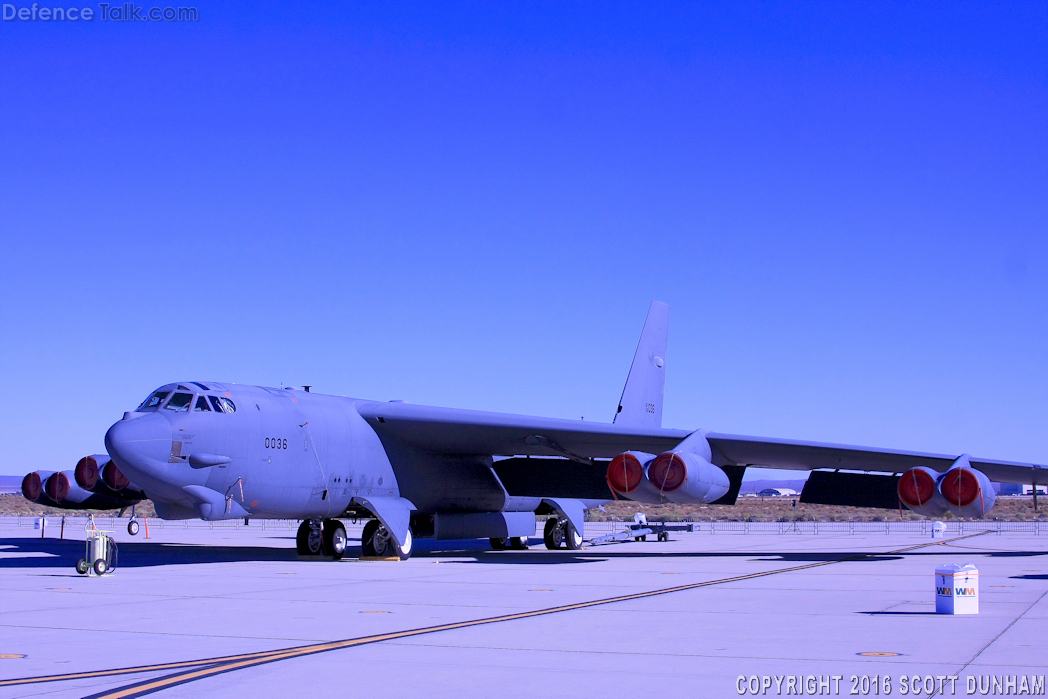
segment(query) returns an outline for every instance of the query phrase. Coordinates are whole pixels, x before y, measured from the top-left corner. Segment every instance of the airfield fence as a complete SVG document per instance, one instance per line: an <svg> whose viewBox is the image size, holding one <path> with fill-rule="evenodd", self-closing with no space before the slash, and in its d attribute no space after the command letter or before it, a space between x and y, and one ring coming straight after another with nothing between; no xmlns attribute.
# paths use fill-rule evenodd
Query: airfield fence
<svg viewBox="0 0 1048 699"><path fill-rule="evenodd" d="M929 520L903 521L786 521L764 522L728 521L695 521L681 520L667 524L690 526L692 532L699 534L732 534L829 535L882 533L886 535L908 533L931 536L933 522ZM140 518L141 523L155 529L237 529L244 528L295 532L300 520L270 519L251 519L248 525L242 518L216 521L190 520L164 520L156 518ZM961 534L978 532L1048 534L1048 521L953 520L944 522L946 534ZM626 531L633 522L605 521L594 521L585 523L585 535L589 537ZM51 533L65 520L64 527L71 533L83 530L90 519L82 516L48 516L46 526ZM39 529L41 516L37 515L0 516L0 526L25 527ZM119 530L127 526L128 518L97 517L93 519L98 529ZM343 519L348 531L355 532L363 526L364 520L354 521ZM540 537L544 521L540 518L536 534Z"/></svg>

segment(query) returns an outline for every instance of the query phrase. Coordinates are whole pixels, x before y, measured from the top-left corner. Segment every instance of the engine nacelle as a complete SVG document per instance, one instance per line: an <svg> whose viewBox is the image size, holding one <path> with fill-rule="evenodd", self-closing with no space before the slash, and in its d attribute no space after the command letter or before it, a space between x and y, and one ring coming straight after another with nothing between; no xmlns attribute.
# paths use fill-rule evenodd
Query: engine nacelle
<svg viewBox="0 0 1048 699"><path fill-rule="evenodd" d="M57 503L62 501L69 495L70 489L70 484L68 476L62 472L56 472L49 476L43 483L44 491L49 499Z"/></svg>
<svg viewBox="0 0 1048 699"><path fill-rule="evenodd" d="M610 462L606 476L609 488L615 493L635 501L656 504L664 502L645 475L648 464L654 459L654 455L642 452L631 451L618 455Z"/></svg>
<svg viewBox="0 0 1048 699"><path fill-rule="evenodd" d="M916 467L904 473L900 478L897 489L899 499L910 510L918 514L929 517L939 517L950 509L945 499L940 493L938 487L938 482L942 474L927 467Z"/></svg>
<svg viewBox="0 0 1048 699"><path fill-rule="evenodd" d="M35 471L26 475L22 482L22 494L29 501L45 506L76 510L95 509L99 510L123 508L139 502L144 496L133 491L126 491L122 494L102 493L88 491L75 483L74 471L57 472L45 471Z"/></svg>
<svg viewBox="0 0 1048 699"><path fill-rule="evenodd" d="M44 490L44 481L54 473L49 471L35 471L27 474L23 479L21 486L21 490L24 497L31 502L38 503L44 497L46 504L46 496Z"/></svg>
<svg viewBox="0 0 1048 699"><path fill-rule="evenodd" d="M730 484L726 474L701 456L688 452L663 452L652 461L647 470L647 479L658 493L672 502L683 504L709 503L718 500L728 491Z"/></svg>
<svg viewBox="0 0 1048 699"><path fill-rule="evenodd" d="M988 477L980 471L971 467L967 455L962 455L946 473L939 479L938 490L952 513L959 517L983 517L995 506L996 494Z"/></svg>
<svg viewBox="0 0 1048 699"><path fill-rule="evenodd" d="M101 471L111 460L108 455L88 455L79 460L74 470L75 481L82 488L89 491L96 491L100 486L104 489L108 488L101 476Z"/></svg>
<svg viewBox="0 0 1048 699"><path fill-rule="evenodd" d="M120 491L126 488L130 485L130 481L119 469L113 461L109 461L102 469L102 479L109 488L114 491Z"/></svg>

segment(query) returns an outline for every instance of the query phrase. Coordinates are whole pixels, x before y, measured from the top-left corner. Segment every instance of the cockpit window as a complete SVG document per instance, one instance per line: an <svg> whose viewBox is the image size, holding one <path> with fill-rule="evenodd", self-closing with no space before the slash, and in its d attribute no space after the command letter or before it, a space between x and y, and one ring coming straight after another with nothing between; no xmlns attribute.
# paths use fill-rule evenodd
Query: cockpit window
<svg viewBox="0 0 1048 699"><path fill-rule="evenodd" d="M219 397L219 401L223 407L226 413L230 414L235 413L236 407L234 403L229 398Z"/></svg>
<svg viewBox="0 0 1048 699"><path fill-rule="evenodd" d="M194 409L194 412L210 412L210 410L206 397L200 395L197 399Z"/></svg>
<svg viewBox="0 0 1048 699"><path fill-rule="evenodd" d="M184 393L175 393L164 407L165 409L180 412L188 412L194 396L192 394Z"/></svg>
<svg viewBox="0 0 1048 699"><path fill-rule="evenodd" d="M139 407L137 411L140 412L147 412L156 411L165 398L171 393L168 391L156 391L147 398Z"/></svg>
<svg viewBox="0 0 1048 699"><path fill-rule="evenodd" d="M214 396L208 396L209 399L213 407L215 412L224 412L223 408L219 402L218 397Z"/></svg>

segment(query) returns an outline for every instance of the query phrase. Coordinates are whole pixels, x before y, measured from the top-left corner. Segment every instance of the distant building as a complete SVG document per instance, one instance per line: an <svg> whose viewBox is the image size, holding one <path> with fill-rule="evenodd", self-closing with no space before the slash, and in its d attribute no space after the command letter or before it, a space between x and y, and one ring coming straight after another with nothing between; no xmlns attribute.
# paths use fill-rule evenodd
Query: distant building
<svg viewBox="0 0 1048 699"><path fill-rule="evenodd" d="M799 495L798 491L788 488L765 488L757 493L758 496L763 497L794 497Z"/></svg>

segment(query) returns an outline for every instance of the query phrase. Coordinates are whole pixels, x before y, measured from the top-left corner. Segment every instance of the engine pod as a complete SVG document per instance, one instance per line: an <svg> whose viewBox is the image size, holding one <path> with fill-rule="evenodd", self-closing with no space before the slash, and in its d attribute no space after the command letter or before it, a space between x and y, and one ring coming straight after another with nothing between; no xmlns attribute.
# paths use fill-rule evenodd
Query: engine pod
<svg viewBox="0 0 1048 699"><path fill-rule="evenodd" d="M940 473L926 467L916 467L904 473L900 478L897 488L899 500L910 510L918 514L929 517L938 517L944 514L949 509L946 501L938 489L938 482L941 477Z"/></svg>
<svg viewBox="0 0 1048 699"><path fill-rule="evenodd" d="M730 482L725 472L697 454L677 451L660 454L652 461L647 470L647 479L656 491L672 502L683 504L695 504L712 502L721 498L729 490Z"/></svg>
<svg viewBox="0 0 1048 699"><path fill-rule="evenodd" d="M996 494L990 481L986 475L970 466L967 456L962 456L955 462L953 467L940 477L938 484L938 491L946 502L949 510L956 516L982 518L995 506Z"/></svg>

